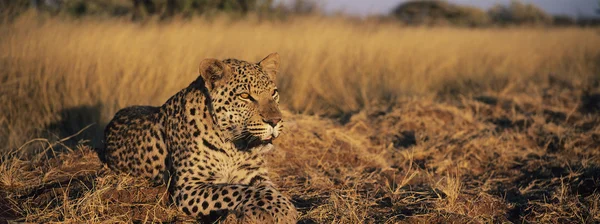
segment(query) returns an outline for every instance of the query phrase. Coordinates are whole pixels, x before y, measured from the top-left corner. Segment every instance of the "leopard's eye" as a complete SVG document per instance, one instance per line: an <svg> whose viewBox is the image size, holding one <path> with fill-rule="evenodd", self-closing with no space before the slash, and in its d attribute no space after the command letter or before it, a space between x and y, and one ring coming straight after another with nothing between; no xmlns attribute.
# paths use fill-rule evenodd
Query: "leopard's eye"
<svg viewBox="0 0 600 224"><path fill-rule="evenodd" d="M241 97L239 98L245 101L249 101L253 102L256 100L251 96L249 95L251 94L246 93L242 93L237 96Z"/></svg>
<svg viewBox="0 0 600 224"><path fill-rule="evenodd" d="M274 89L272 95L272 96L276 96L278 94L278 90L276 89Z"/></svg>

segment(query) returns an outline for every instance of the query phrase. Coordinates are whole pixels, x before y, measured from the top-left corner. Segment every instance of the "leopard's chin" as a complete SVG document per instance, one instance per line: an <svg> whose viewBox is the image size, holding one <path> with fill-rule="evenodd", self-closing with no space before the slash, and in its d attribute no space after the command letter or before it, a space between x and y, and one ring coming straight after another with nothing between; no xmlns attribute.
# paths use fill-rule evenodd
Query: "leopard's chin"
<svg viewBox="0 0 600 224"><path fill-rule="evenodd" d="M263 140L257 139L248 143L248 148L252 148L260 146L265 146L271 144L272 146L272 138L269 139L265 140Z"/></svg>
<svg viewBox="0 0 600 224"><path fill-rule="evenodd" d="M273 138L265 139L264 140L256 138L251 139L253 140L239 140L234 142L235 145L238 150L250 150L250 149L262 146L268 146L273 144Z"/></svg>

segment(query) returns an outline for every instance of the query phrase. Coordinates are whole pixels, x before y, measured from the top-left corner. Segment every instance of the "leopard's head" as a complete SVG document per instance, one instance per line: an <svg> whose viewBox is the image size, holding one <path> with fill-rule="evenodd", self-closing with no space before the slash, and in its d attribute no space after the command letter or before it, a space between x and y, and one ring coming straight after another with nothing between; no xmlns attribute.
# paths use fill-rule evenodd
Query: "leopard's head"
<svg viewBox="0 0 600 224"><path fill-rule="evenodd" d="M211 96L212 105L217 124L223 133L241 149L251 148L257 145L271 144L272 140L280 135L283 127L282 122L282 115L279 108L279 93L275 81L279 68L279 57L278 53L273 53L257 63L252 63L235 59L228 59L221 61L214 59L205 59L200 64L200 74L203 78Z"/></svg>

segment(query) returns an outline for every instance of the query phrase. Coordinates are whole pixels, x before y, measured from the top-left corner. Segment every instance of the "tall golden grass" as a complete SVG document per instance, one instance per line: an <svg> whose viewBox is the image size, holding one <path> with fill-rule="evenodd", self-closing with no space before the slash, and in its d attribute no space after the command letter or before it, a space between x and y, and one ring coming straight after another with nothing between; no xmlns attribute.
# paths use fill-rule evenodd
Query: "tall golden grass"
<svg viewBox="0 0 600 224"><path fill-rule="evenodd" d="M484 93L497 94L529 88L527 84L543 80L550 74L562 76L566 79L584 81L600 73L600 37L598 29L557 28L462 29L458 28L408 28L393 24L380 24L319 17L292 18L285 21L262 21L255 19L234 20L223 18L174 21L168 23L152 22L142 24L113 19L106 20L84 19L75 21L58 18L44 18L34 15L24 15L12 22L0 25L0 145L2 151L17 147L32 138L51 133L53 125L60 128L71 125L73 131L92 123L98 123L92 134L95 139L101 131L102 127L118 109L135 104L160 105L194 79L199 61L205 58L236 58L255 61L274 51L282 55L282 71L278 80L283 106L293 111L330 115L353 112L379 104L393 103L402 98L468 95ZM72 119L70 123L57 123L66 117Z"/></svg>
<svg viewBox="0 0 600 224"><path fill-rule="evenodd" d="M110 172L100 161L90 146L100 147L103 126L119 108L135 104L158 105L195 79L198 62L205 58L239 58L255 62L275 50L282 55L282 71L278 81L287 132L276 140L277 150L268 156L270 175L284 193L291 197L306 222L329 223L460 223L485 222L597 223L600 219L598 172L600 168L598 101L600 80L600 34L598 29L566 28L511 28L479 29L404 27L391 23L377 23L318 17L298 17L283 21L263 21L250 17L243 20L220 18L179 21L136 23L115 19L90 18L77 20L30 14L0 26L0 219L28 222L169 222L188 219L167 203L165 186L151 186L142 179ZM344 116L344 122L299 113ZM66 138L92 123L96 123L72 140ZM73 140L92 140L74 147ZM54 147L62 144L67 154Z"/></svg>

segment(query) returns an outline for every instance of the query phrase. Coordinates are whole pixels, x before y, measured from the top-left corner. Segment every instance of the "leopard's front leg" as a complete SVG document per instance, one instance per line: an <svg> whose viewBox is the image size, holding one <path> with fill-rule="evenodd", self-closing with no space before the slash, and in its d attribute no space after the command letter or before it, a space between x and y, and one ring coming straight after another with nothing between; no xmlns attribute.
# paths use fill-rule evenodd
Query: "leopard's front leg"
<svg viewBox="0 0 600 224"><path fill-rule="evenodd" d="M243 222L272 223L295 223L297 217L297 213L295 208L291 202L270 184L263 184L255 186L235 184L195 184L188 182L180 182L175 191L174 194L176 204L179 209L189 215L203 219L212 216L216 214L231 213L235 214L238 219Z"/></svg>

